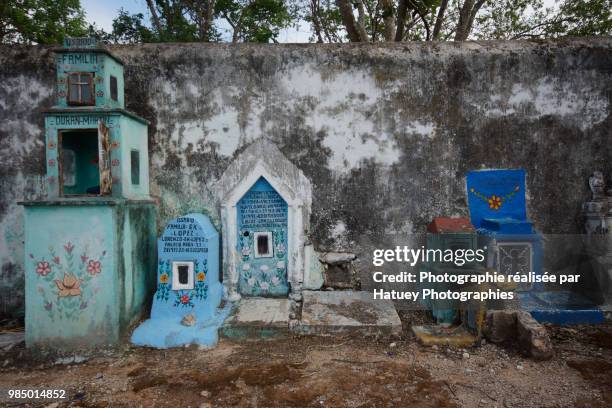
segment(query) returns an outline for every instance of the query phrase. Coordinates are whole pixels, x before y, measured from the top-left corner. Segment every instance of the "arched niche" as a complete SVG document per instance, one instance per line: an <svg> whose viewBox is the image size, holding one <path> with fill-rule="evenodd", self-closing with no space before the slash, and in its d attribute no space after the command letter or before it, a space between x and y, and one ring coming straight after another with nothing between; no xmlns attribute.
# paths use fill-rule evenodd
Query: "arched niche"
<svg viewBox="0 0 612 408"><path fill-rule="evenodd" d="M263 138L257 140L240 153L225 171L216 186L217 195L220 203L222 231L223 277L226 298L232 302L241 299L239 283L243 257L241 250L239 215L239 203L263 179L266 185L279 195L286 204L286 249L285 261L289 293L300 292L304 281L305 267L305 244L308 231L312 198L312 189L310 181L305 177L301 170L288 160L273 142ZM266 296L265 292L248 294Z"/></svg>

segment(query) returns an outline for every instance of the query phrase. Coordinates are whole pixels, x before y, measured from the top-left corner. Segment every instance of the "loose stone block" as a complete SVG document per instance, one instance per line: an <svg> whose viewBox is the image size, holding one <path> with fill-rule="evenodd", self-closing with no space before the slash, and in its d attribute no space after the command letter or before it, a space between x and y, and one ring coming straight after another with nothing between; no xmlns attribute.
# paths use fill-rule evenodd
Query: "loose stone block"
<svg viewBox="0 0 612 408"><path fill-rule="evenodd" d="M552 343L545 327L536 321L528 312L522 311L518 311L516 314L516 318L517 336L520 347L525 354L537 360L545 360L550 359L553 355Z"/></svg>
<svg viewBox="0 0 612 408"><path fill-rule="evenodd" d="M483 333L487 340L497 344L512 341L516 338L516 311L499 310L497 311L489 311L487 312L485 324L483 329Z"/></svg>

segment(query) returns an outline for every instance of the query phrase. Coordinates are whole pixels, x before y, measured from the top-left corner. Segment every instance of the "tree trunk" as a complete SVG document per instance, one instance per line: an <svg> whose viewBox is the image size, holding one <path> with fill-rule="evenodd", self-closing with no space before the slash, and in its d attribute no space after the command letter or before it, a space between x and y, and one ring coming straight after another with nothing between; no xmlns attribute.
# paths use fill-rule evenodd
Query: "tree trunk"
<svg viewBox="0 0 612 408"><path fill-rule="evenodd" d="M366 31L365 22L365 9L364 5L363 0L357 0L358 16L358 27L360 38L362 42L367 42L368 40L368 36Z"/></svg>
<svg viewBox="0 0 612 408"><path fill-rule="evenodd" d="M455 34L455 41L463 41L467 40L472 28L475 17L479 10L482 6L486 0L465 0L460 12L459 16L459 20Z"/></svg>
<svg viewBox="0 0 612 408"><path fill-rule="evenodd" d="M313 27L315 34L318 43L323 43L322 32L322 28L320 18L320 9L319 0L310 0L310 8L312 17Z"/></svg>
<svg viewBox="0 0 612 408"><path fill-rule="evenodd" d="M207 2L207 6L205 19L203 27L204 34L205 38L203 41L208 42L210 41L210 30L211 28L214 15L215 0L208 0Z"/></svg>
<svg viewBox="0 0 612 408"><path fill-rule="evenodd" d="M395 15L394 5L392 0L381 0L382 10L382 16L384 24L384 38L386 42L394 41L395 29Z"/></svg>
<svg viewBox="0 0 612 408"><path fill-rule="evenodd" d="M358 42L362 41L360 34L357 27L353 13L352 6L350 0L336 0L336 3L340 12L343 23L347 32L348 37L351 42Z"/></svg>
<svg viewBox="0 0 612 408"><path fill-rule="evenodd" d="M432 40L436 41L440 38L439 37L444 19L446 9L448 4L448 0L442 0L439 7L432 35Z"/></svg>
<svg viewBox="0 0 612 408"><path fill-rule="evenodd" d="M153 24L158 33L161 38L162 35L162 27L155 5L154 5L152 0L146 0L147 5L150 11L152 16Z"/></svg>
<svg viewBox="0 0 612 408"><path fill-rule="evenodd" d="M399 0L397 15L396 26L397 26L395 36L395 41L399 42L403 39L406 22L407 11L408 7L408 0Z"/></svg>

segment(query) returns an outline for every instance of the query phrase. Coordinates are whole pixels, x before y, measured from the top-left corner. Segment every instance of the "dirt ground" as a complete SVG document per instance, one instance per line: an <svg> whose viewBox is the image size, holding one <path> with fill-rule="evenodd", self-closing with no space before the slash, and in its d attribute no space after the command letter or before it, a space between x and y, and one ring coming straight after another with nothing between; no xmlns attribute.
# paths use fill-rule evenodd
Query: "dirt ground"
<svg viewBox="0 0 612 408"><path fill-rule="evenodd" d="M342 337L307 337L239 343L222 340L214 350L202 350L195 346L164 351L126 346L123 350L106 351L81 363L63 364L33 362L22 347L0 355L0 391L12 388L66 389L71 400L62 402L58 406L103 407L414 407L583 407L612 407L612 324L566 328L549 327L557 355L550 361L538 362L525 359L516 349L487 344L469 350L420 347L411 336L394 342ZM20 405L12 401L5 406L47 406L51 401Z"/></svg>

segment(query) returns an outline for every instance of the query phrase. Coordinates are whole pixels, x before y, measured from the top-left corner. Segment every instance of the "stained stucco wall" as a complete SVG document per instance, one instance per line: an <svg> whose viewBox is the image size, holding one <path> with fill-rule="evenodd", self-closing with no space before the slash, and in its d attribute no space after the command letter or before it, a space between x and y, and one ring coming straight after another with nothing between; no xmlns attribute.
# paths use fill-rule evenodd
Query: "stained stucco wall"
<svg viewBox="0 0 612 408"><path fill-rule="evenodd" d="M219 223L212 188L232 159L253 140L268 136L312 181L313 197L310 238L318 250L343 249L361 253L364 241L382 240L386 235L419 233L434 215L466 215L465 171L485 167L525 167L528 173L528 214L545 233L573 233L581 231L580 203L588 196L587 176L598 167L610 179L612 175L612 38L531 42L505 42L368 45L214 45L195 44L111 47L113 52L126 61L126 107L150 121L151 192L159 198L160 227L171 217L195 211L207 211ZM23 262L23 217L16 200L35 197L44 191L43 122L39 110L53 104L54 64L49 47L0 47L0 298L0 308L13 310L20 302Z"/></svg>

